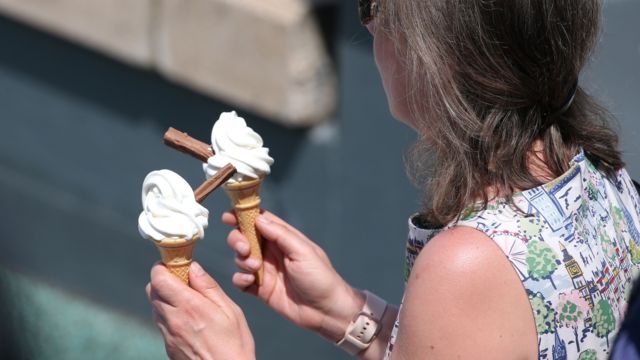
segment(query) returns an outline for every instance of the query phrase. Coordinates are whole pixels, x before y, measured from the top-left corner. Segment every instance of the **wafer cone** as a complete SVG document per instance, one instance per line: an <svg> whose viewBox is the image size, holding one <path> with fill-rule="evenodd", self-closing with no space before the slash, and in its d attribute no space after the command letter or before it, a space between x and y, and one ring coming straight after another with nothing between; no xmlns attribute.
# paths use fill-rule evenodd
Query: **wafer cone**
<svg viewBox="0 0 640 360"><path fill-rule="evenodd" d="M262 260L261 244L262 240L255 227L256 219L260 211L260 186L264 178L249 179L234 183L226 183L223 188L230 199L235 211L240 230L249 241L251 250L250 256L257 259ZM264 277L264 269L262 266L256 273L256 283L261 287Z"/></svg>
<svg viewBox="0 0 640 360"><path fill-rule="evenodd" d="M187 285L189 284L189 268L192 261L192 254L196 239L186 240L188 239L166 239L155 243L160 252L162 261L168 269Z"/></svg>

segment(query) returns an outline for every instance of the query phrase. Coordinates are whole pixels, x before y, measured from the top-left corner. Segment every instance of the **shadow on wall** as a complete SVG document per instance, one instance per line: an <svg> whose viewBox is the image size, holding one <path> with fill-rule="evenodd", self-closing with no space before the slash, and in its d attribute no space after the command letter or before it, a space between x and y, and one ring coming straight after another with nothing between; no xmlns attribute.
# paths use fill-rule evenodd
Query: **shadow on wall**
<svg viewBox="0 0 640 360"><path fill-rule="evenodd" d="M22 74L37 82L45 83L61 92L118 113L121 117L133 122L151 121L163 128L174 127L191 134L197 134L201 141L210 141L200 136L210 133L212 125L219 113L231 110L230 106L168 82L153 71L143 71L127 66L98 54L44 33L25 26L5 17L0 16L0 38L3 48L0 52L0 67L6 68L10 71ZM285 128L245 109L237 109L240 116L244 117L252 128L263 136L265 144L269 145L273 157L278 159L279 170L269 181L279 182L279 174L286 174L293 157L305 137L306 129Z"/></svg>
<svg viewBox="0 0 640 360"><path fill-rule="evenodd" d="M19 341L18 334L27 335L22 332L19 326L20 320L15 304L14 297L9 285L2 273L0 273L0 319L2 322L2 326L0 326L0 339L2 339L0 347L0 359L24 360L29 358L23 346Z"/></svg>

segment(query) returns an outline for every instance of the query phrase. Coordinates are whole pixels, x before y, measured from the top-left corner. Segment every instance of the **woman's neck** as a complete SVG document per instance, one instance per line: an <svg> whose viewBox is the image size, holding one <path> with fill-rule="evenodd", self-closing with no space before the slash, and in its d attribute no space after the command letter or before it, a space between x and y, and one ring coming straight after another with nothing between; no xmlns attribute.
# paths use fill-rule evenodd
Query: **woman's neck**
<svg viewBox="0 0 640 360"><path fill-rule="evenodd" d="M528 155L528 168L531 174L542 183L546 183L554 179L556 176L550 169L547 163L542 140L535 140L532 145ZM521 189L520 191L526 189Z"/></svg>
<svg viewBox="0 0 640 360"><path fill-rule="evenodd" d="M547 164L545 155L543 142L540 140L535 140L532 145L527 157L528 161L528 171L541 183L547 183L556 178L556 175L552 172ZM504 198L506 194L503 189L498 189L495 185L487 188L487 195L489 199ZM524 191L529 189L522 189L517 187L512 189L514 193ZM476 199L479 201L482 199Z"/></svg>

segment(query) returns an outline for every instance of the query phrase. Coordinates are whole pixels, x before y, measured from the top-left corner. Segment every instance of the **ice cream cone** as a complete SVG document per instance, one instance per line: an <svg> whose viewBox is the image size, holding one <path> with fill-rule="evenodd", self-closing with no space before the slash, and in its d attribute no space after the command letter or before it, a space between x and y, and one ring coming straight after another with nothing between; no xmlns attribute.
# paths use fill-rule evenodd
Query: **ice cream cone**
<svg viewBox="0 0 640 360"><path fill-rule="evenodd" d="M250 242L250 256L257 259L262 260L262 254L261 247L262 243L260 235L256 230L255 223L260 211L260 186L264 178L248 179L238 182L225 184L223 188L230 199L235 211L240 230ZM256 273L256 283L261 287L264 277L264 269L262 266Z"/></svg>
<svg viewBox="0 0 640 360"><path fill-rule="evenodd" d="M196 239L189 240L185 239L166 239L155 243L160 252L162 261L168 269L187 285L189 284L189 268L192 261L192 254Z"/></svg>

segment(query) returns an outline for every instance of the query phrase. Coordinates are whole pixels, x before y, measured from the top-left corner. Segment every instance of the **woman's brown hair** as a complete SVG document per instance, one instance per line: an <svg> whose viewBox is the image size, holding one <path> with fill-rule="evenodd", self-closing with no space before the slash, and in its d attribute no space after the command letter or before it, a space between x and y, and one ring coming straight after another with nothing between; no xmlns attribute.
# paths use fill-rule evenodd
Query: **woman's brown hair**
<svg viewBox="0 0 640 360"><path fill-rule="evenodd" d="M601 12L601 0L387 0L380 3L379 28L396 41L398 55L406 67L408 101L417 126L424 139L417 144L416 149L423 149L422 143L428 142L429 156L418 150L419 156L411 156L410 167L422 169L426 159L430 159L428 181L424 171L413 171L417 181L425 185L428 195L426 207L430 209L431 220L444 224L456 220L467 206L481 199L485 207L491 197L490 190L509 200L516 190L539 186L543 182L532 174L529 163L533 143L539 139L543 145L541 156L553 177L559 176L568 169L570 161L581 147L600 170L610 174L624 165L617 147L617 136L609 127L610 115L578 85L572 106L559 117L551 118L547 115L561 107L571 93L597 41Z"/></svg>

